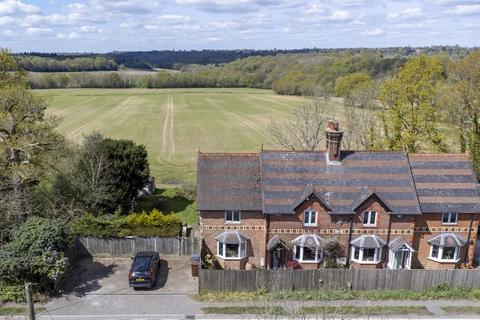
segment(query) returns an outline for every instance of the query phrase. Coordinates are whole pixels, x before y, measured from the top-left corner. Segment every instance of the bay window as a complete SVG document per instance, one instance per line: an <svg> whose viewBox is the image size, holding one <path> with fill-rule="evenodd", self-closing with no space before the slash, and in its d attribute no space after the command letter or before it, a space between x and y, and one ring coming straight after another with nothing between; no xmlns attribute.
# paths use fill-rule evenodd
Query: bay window
<svg viewBox="0 0 480 320"><path fill-rule="evenodd" d="M375 235L363 235L351 241L351 260L358 263L367 264L376 264L382 260L382 248L387 244L384 240Z"/></svg>
<svg viewBox="0 0 480 320"><path fill-rule="evenodd" d="M223 259L228 259L232 260L237 259L241 259L247 256L246 253L246 248L248 237L245 236L237 231L225 231L225 232L216 237L217 243L217 256Z"/></svg>
<svg viewBox="0 0 480 320"><path fill-rule="evenodd" d="M452 233L442 233L430 239L428 242L430 245L430 250L429 259L439 262L458 262L460 258L460 253L461 249L467 242L460 236L456 234Z"/></svg>
<svg viewBox="0 0 480 320"><path fill-rule="evenodd" d="M292 241L294 254L294 259L300 262L309 263L317 263L322 260L323 254L321 248L324 241L317 235L312 234L310 235L303 235L298 237Z"/></svg>

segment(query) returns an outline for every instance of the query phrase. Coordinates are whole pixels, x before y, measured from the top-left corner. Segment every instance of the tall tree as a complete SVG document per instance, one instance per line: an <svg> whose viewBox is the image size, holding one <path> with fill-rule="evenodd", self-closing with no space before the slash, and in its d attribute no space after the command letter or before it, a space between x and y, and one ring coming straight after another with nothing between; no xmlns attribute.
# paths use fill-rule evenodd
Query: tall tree
<svg viewBox="0 0 480 320"><path fill-rule="evenodd" d="M291 150L312 151L318 148L319 144L324 140L324 132L327 118L328 102L321 98L315 98L310 102L305 104L294 112L294 119L279 123L272 121L268 131L281 146Z"/></svg>
<svg viewBox="0 0 480 320"><path fill-rule="evenodd" d="M56 153L52 151L61 149L63 145L63 138L54 131L56 120L46 115L46 105L45 100L31 92L27 84L25 73L20 70L15 61L6 50L0 50L0 190L1 194L0 205L0 241L6 237L11 226L25 219L28 214L28 208L26 204L28 190L37 183L40 176L50 169L55 160Z"/></svg>
<svg viewBox="0 0 480 320"><path fill-rule="evenodd" d="M478 176L480 176L480 50L477 50L462 59L450 62L448 66L448 74L447 83L440 92L439 99L445 109L446 119L450 123L453 121L457 127L458 141L461 153L469 150Z"/></svg>
<svg viewBox="0 0 480 320"><path fill-rule="evenodd" d="M385 109L379 114L383 127L383 147L392 150L404 150L410 152L416 152L422 150L444 151L445 147L442 137L438 130L437 117L434 100L435 91L439 82L442 78L443 67L437 58L422 55L411 59L399 72L396 78L386 80L380 88L379 99Z"/></svg>

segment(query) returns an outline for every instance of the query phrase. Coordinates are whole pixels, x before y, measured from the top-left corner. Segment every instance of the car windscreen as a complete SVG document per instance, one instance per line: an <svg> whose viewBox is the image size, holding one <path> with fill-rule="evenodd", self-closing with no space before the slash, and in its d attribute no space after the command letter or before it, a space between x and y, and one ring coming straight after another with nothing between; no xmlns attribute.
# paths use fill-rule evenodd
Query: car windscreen
<svg viewBox="0 0 480 320"><path fill-rule="evenodd" d="M144 271L149 270L151 257L143 256L139 256L134 259L133 266L133 270L136 271Z"/></svg>

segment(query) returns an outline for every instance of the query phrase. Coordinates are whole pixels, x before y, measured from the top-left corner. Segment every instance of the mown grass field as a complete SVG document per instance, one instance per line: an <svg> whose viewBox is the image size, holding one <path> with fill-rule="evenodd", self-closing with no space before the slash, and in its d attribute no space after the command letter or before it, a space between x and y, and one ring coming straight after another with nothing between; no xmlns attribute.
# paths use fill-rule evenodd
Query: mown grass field
<svg viewBox="0 0 480 320"><path fill-rule="evenodd" d="M267 149L276 147L267 131L272 119L281 120L291 117L293 110L304 104L309 98L277 95L269 90L245 89L59 89L36 91L46 97L49 105L48 111L63 118L58 129L74 142L80 143L85 135L94 131L99 131L108 137L130 139L147 146L152 173L160 183L172 185L195 182L195 163L198 150L205 152L252 152L260 150L262 143ZM331 100L331 116L341 119L341 108L338 100Z"/></svg>

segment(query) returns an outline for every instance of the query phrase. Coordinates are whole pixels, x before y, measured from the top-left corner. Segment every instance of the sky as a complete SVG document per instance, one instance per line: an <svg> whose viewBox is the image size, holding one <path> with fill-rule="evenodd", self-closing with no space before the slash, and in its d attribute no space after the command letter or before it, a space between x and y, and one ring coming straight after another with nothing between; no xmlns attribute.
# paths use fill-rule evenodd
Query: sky
<svg viewBox="0 0 480 320"><path fill-rule="evenodd" d="M97 52L145 50L236 49L274 49L368 47L451 45L470 46L480 46L480 1L440 0L413 1L409 0L187 0L89 0L85 1L39 0L0 0L0 48L7 48L15 52L39 51L44 52Z"/></svg>

